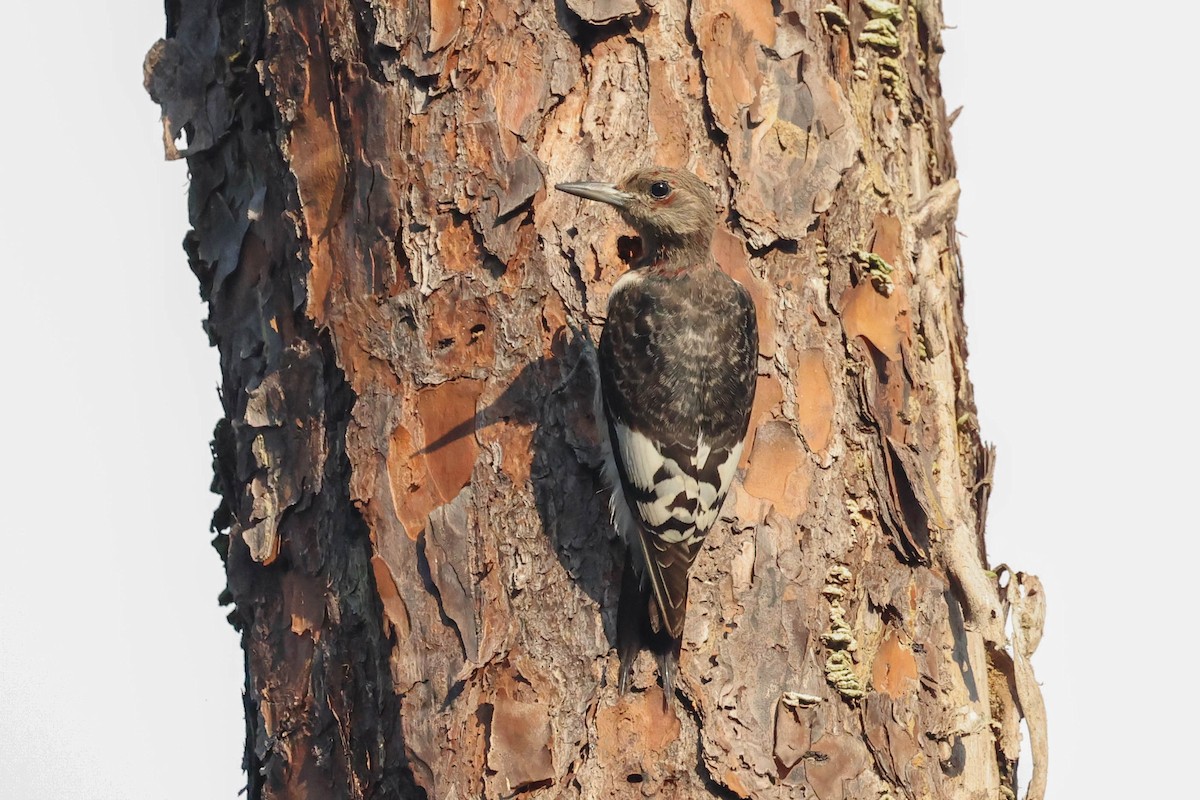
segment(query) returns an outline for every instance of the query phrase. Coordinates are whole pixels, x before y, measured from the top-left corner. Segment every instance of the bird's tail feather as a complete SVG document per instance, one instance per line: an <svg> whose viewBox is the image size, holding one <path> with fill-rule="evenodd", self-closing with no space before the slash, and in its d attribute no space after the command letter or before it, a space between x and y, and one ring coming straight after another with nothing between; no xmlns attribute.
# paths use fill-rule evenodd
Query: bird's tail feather
<svg viewBox="0 0 1200 800"><path fill-rule="evenodd" d="M629 552L625 560L618 612L618 650L620 661L618 689L622 695L627 691L633 665L642 649L650 650L657 660L664 691L664 704L673 696L673 689L682 639L683 611L686 607L686 585L683 605L677 620L679 636L673 635L664 620L668 617L661 612L655 595L646 584L654 582L642 580L634 560L642 555Z"/></svg>

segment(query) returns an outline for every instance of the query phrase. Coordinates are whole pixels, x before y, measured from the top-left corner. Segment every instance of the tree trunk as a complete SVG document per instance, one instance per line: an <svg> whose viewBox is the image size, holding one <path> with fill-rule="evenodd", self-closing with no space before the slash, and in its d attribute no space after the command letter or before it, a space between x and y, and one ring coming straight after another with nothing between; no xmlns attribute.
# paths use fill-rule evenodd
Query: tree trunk
<svg viewBox="0 0 1200 800"><path fill-rule="evenodd" d="M824 4L810 0L627 0L224 2L167 0L167 35L147 56L147 88L163 109L167 156L189 159L192 232L184 245L211 311L206 327L221 356L224 411L214 439L217 539L246 659L247 766L251 798L659 797L990 798L1013 796L1022 708L1038 755L1032 795L1044 778L1044 728L1028 658L1040 635L1037 579L988 573L982 539L991 455L979 440L965 358L961 273L954 231L957 186L938 74L942 20L937 2ZM612 178L650 162L690 168L716 188L723 211L714 249L721 265L754 293L762 331L759 384L742 476L694 567L677 697L664 699L648 654L636 665L633 691L618 697L614 628L622 558L600 481L588 350L631 245L611 210L551 190L555 181ZM1013 645L1004 636L1010 601L1018 605Z"/></svg>

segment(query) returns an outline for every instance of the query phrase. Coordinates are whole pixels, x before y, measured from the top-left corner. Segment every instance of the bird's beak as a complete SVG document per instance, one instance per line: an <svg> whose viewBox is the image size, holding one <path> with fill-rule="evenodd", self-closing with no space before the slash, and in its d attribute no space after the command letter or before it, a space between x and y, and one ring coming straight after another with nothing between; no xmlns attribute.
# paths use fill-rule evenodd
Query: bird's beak
<svg viewBox="0 0 1200 800"><path fill-rule="evenodd" d="M632 200L632 196L618 189L615 185L601 182L571 182L556 184L556 189L574 195L608 204L620 209L626 208Z"/></svg>

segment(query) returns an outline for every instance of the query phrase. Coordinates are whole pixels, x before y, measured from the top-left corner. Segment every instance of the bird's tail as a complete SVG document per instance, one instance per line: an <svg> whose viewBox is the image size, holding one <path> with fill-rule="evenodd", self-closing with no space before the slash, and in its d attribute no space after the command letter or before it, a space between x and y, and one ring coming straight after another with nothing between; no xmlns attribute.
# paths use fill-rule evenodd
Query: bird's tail
<svg viewBox="0 0 1200 800"><path fill-rule="evenodd" d="M618 688L622 695L627 691L632 667L642 649L651 651L657 660L662 681L665 704L672 697L682 637L672 635L660 608L646 581L639 576L632 553L626 554L618 612L617 632L620 667ZM682 632L682 618L677 626Z"/></svg>

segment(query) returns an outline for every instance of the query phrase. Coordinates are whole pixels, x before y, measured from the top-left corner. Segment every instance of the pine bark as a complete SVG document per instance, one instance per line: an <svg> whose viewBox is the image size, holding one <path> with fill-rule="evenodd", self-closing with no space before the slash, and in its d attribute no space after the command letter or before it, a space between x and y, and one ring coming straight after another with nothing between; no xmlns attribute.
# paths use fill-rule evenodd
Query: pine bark
<svg viewBox="0 0 1200 800"><path fill-rule="evenodd" d="M228 600L245 649L248 794L252 798L654 797L985 798L1012 796L1023 709L1044 781L1044 724L1028 658L1040 637L1041 590L1035 578L988 573L983 537L991 453L980 441L966 368L953 155L938 75L942 15L936 2L774 0L276 1L167 3L167 35L147 55L146 88L162 107L167 156L189 160L191 231L184 245L210 311L205 329L220 352L224 411L214 438L217 543L228 569ZM600 481L588 349L603 322L607 294L634 248L611 211L551 190L559 180L614 178L647 162L690 168L717 189L722 211L715 247L718 262L754 294L762 334L757 397L741 477L694 567L677 698L663 698L648 654L639 663L630 695L616 694L615 618L622 560ZM1003 630L1011 605L1018 611L1013 645Z"/></svg>

